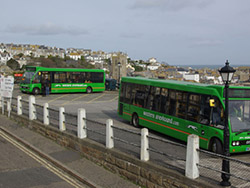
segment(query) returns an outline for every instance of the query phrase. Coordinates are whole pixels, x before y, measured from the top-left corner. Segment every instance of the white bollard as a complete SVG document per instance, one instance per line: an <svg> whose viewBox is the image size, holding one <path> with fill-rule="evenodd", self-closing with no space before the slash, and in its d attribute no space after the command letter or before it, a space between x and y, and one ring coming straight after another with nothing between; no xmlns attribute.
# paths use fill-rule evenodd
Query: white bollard
<svg viewBox="0 0 250 188"><path fill-rule="evenodd" d="M114 147L113 131L112 125L113 127L113 121L112 119L108 119L106 122L106 147L110 149Z"/></svg>
<svg viewBox="0 0 250 188"><path fill-rule="evenodd" d="M22 105L21 101L22 97L20 96L18 96L17 99L17 115L22 115Z"/></svg>
<svg viewBox="0 0 250 188"><path fill-rule="evenodd" d="M48 107L49 109L49 104L48 103L44 103L43 110L43 122L45 125L49 125L49 112Z"/></svg>
<svg viewBox="0 0 250 188"><path fill-rule="evenodd" d="M86 110L82 108L78 109L78 123L77 132L78 138L82 139L87 137L86 122Z"/></svg>
<svg viewBox="0 0 250 188"><path fill-rule="evenodd" d="M65 113L64 115L65 110L64 107L60 107L59 110L59 130L61 131L65 131L66 130L65 119Z"/></svg>
<svg viewBox="0 0 250 188"><path fill-rule="evenodd" d="M36 118L36 109L34 103L35 105L35 97L33 96L29 96L29 119L31 120L35 120Z"/></svg>
<svg viewBox="0 0 250 188"><path fill-rule="evenodd" d="M199 170L197 164L199 164L199 155L197 149L199 149L199 136L193 134L188 136L187 150L186 155L186 166L185 173L186 177L190 178L191 179L195 179L199 177Z"/></svg>
<svg viewBox="0 0 250 188"><path fill-rule="evenodd" d="M1 101L2 105L2 114L4 114L4 98L3 96Z"/></svg>
<svg viewBox="0 0 250 188"><path fill-rule="evenodd" d="M149 149L148 151L149 146L148 133L148 129L144 128L142 129L141 130L141 146L140 159L143 161L148 161L149 159Z"/></svg>
<svg viewBox="0 0 250 188"><path fill-rule="evenodd" d="M11 98L8 102L7 100L7 107L8 117L10 117L11 109L11 100L10 102Z"/></svg>

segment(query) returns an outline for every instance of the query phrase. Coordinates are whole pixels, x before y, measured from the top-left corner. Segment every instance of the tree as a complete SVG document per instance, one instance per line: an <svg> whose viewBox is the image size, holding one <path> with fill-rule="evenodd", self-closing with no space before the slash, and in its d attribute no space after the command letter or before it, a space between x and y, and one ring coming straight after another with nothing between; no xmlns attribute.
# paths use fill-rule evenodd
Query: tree
<svg viewBox="0 0 250 188"><path fill-rule="evenodd" d="M23 53L19 53L17 56L20 58L24 56L24 54Z"/></svg>
<svg viewBox="0 0 250 188"><path fill-rule="evenodd" d="M20 64L15 60L11 58L9 61L7 61L6 65L12 69L13 70L20 70Z"/></svg>

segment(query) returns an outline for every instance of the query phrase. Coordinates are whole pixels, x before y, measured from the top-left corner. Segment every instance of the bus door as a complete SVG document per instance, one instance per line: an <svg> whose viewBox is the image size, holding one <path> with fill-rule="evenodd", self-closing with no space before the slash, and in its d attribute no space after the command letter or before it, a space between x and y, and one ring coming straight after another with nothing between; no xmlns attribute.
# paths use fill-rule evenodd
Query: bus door
<svg viewBox="0 0 250 188"><path fill-rule="evenodd" d="M187 120L189 120L187 126L187 130L189 133L198 135L200 137L200 141L202 145L205 144L205 146L208 142L210 133L210 121L211 113L210 100L210 96L206 95L194 94L189 94L188 99L187 116Z"/></svg>
<svg viewBox="0 0 250 188"><path fill-rule="evenodd" d="M131 97L131 93L132 85L124 82L121 87L120 93L119 108L119 114L121 115L126 114L130 114L130 109Z"/></svg>
<svg viewBox="0 0 250 188"><path fill-rule="evenodd" d="M42 87L42 91L45 92L46 92L46 87L50 88L49 89L49 92L51 92L51 77L50 72L41 72L42 76L41 78L42 80L41 79Z"/></svg>

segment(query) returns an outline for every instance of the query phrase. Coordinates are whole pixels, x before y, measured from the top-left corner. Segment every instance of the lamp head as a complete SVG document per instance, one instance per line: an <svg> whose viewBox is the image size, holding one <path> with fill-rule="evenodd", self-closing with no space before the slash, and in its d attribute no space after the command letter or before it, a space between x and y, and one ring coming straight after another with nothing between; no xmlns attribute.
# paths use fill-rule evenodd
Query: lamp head
<svg viewBox="0 0 250 188"><path fill-rule="evenodd" d="M224 67L222 67L219 71L220 74L224 83L229 82L231 81L236 70L234 69L230 66L229 67L229 63L228 60L227 60Z"/></svg>

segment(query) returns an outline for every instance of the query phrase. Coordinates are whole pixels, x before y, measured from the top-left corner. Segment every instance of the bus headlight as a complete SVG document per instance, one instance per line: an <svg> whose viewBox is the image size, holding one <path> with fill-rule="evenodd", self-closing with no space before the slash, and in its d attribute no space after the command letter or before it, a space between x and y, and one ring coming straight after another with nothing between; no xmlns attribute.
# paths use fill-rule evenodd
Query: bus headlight
<svg viewBox="0 0 250 188"><path fill-rule="evenodd" d="M233 141L232 144L232 146L239 146L240 144L240 142L238 141Z"/></svg>

